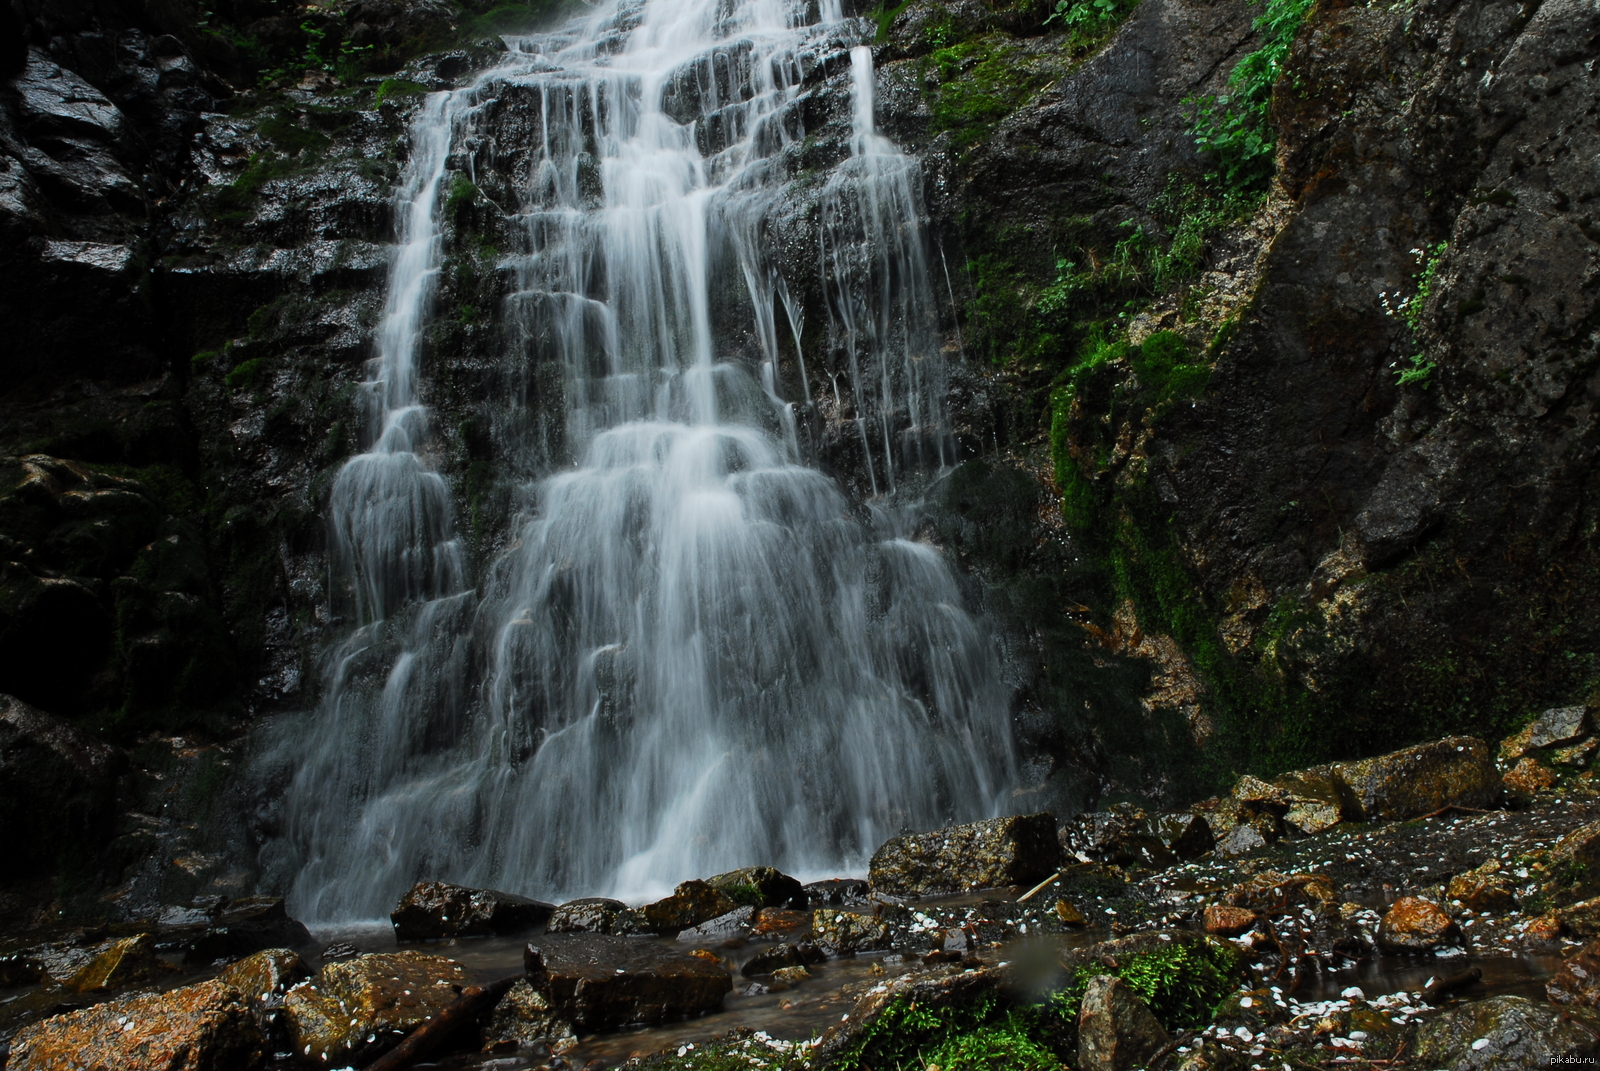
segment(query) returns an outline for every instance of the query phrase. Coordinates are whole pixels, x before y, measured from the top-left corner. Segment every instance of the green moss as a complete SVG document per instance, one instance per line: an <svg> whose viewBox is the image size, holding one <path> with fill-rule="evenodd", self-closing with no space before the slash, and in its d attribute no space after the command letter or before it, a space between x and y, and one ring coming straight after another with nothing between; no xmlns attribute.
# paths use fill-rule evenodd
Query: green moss
<svg viewBox="0 0 1600 1071"><path fill-rule="evenodd" d="M381 107L386 100L396 97L428 93L427 87L412 81L401 79L386 79L379 86L375 94L374 107Z"/></svg>
<svg viewBox="0 0 1600 1071"><path fill-rule="evenodd" d="M761 907L765 905L765 897L760 888L753 884L739 884L722 887L722 891L737 903L743 906Z"/></svg>
<svg viewBox="0 0 1600 1071"><path fill-rule="evenodd" d="M863 1027L849 1048L838 1055L832 1066L839 1071L886 1071L903 1068L923 1068L926 1062L922 1055L940 1049L961 1037L1007 1019L1008 1011L995 993L987 993L972 1003L952 1008L916 1002L903 996L895 998L869 1023Z"/></svg>
<svg viewBox="0 0 1600 1071"><path fill-rule="evenodd" d="M264 383L268 369L265 359L258 357L242 361L226 374L225 381L230 390L258 388Z"/></svg>
<svg viewBox="0 0 1600 1071"><path fill-rule="evenodd" d="M1051 1006L1064 1022L1075 1023L1089 982L1094 976L1108 974L1121 978L1143 1001L1166 1030L1171 1033L1203 1027L1212 1021L1217 1007L1235 990L1240 963L1238 952L1221 942L1210 940L1193 943L1173 942L1151 951L1117 958L1115 966L1108 962L1078 968L1068 986L1051 1000Z"/></svg>
<svg viewBox="0 0 1600 1071"><path fill-rule="evenodd" d="M987 138L996 126L1052 80L1056 72L1032 61L1010 38L999 34L960 41L934 50L927 61L927 74L938 83L930 102L934 130L949 133L958 148L966 149Z"/></svg>
<svg viewBox="0 0 1600 1071"><path fill-rule="evenodd" d="M920 1067L937 1066L944 1071L1060 1071L1063 1065L1057 1054L1033 1036L1034 1027L1030 1017L1014 1012L1000 1022L949 1037L936 1048L924 1055Z"/></svg>

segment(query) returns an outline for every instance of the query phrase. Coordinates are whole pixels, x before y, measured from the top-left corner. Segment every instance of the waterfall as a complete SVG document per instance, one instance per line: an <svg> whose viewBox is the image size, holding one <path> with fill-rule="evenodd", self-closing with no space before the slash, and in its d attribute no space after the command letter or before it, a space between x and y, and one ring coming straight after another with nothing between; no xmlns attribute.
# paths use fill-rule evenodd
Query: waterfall
<svg viewBox="0 0 1600 1071"><path fill-rule="evenodd" d="M329 502L336 577L360 624L330 655L321 707L278 742L292 772L283 799L283 835L265 854L292 874L291 909L319 923L381 917L413 881L430 876L550 898L607 893L642 900L688 878L760 862L806 876L857 870L887 835L999 812L1015 777L1008 699L989 635L969 612L939 550L912 537L915 512L899 485L952 462L937 314L920 217L920 167L875 130L870 50L849 51L854 122L849 155L819 191L819 250L836 400L856 425L875 497L862 506L808 461L799 426L812 401L800 348L802 311L770 248L769 213L792 189L788 149L805 138L799 104L807 71L866 35L829 5L808 25L805 3L774 0L624 0L556 33L512 39L504 62L463 89L432 95L416 119L399 205L401 230L375 368L364 392L372 446L343 468ZM445 177L514 137L528 162L512 212L520 244L500 266L514 282L502 310L511 357L561 369L568 464L529 482L515 540L474 588L466 582L446 485L427 460L427 416L414 387L440 256ZM483 129L515 99L516 128Z"/></svg>

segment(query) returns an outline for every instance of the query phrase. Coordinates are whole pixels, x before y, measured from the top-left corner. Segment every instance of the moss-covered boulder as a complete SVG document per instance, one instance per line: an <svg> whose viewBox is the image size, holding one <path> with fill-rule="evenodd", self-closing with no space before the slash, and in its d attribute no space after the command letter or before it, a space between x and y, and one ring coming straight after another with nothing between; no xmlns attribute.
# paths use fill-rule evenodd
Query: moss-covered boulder
<svg viewBox="0 0 1600 1071"><path fill-rule="evenodd" d="M1449 737L1357 762L1339 763L1333 768L1348 787L1362 819L1369 821L1401 820L1431 814L1451 805L1483 809L1497 800L1501 782L1488 745L1474 737Z"/></svg>
<svg viewBox="0 0 1600 1071"><path fill-rule="evenodd" d="M1418 1066L1466 1071L1521 1071L1525 1068L1558 1066L1563 1061L1586 1063L1600 1051L1595 1034L1551 1007L1517 996L1500 996L1455 1007L1421 1027L1412 1063Z"/></svg>
<svg viewBox="0 0 1600 1071"><path fill-rule="evenodd" d="M1127 982L1113 975L1099 975L1090 979L1083 998L1078 1023L1078 1071L1126 1071L1142 1067L1169 1042L1169 1036L1144 1002Z"/></svg>
<svg viewBox="0 0 1600 1071"><path fill-rule="evenodd" d="M7 1068L11 1071L59 1071L68 1067L88 1071L249 1071L262 1065L264 1040L251 1013L246 997L234 986L215 980L166 992L104 1003L87 1009L56 1016L20 1030L12 1041Z"/></svg>
<svg viewBox="0 0 1600 1071"><path fill-rule="evenodd" d="M870 862L869 879L874 889L897 894L945 893L973 889L1031 885L1051 875L1063 862L1054 816L1048 813L1005 817L893 838L878 848Z"/></svg>
<svg viewBox="0 0 1600 1071"><path fill-rule="evenodd" d="M616 932L631 932L676 936L679 932L733 912L742 905L726 892L700 880L691 880L680 883L671 895L618 918Z"/></svg>
<svg viewBox="0 0 1600 1071"><path fill-rule="evenodd" d="M739 903L755 907L789 908L804 911L809 905L808 896L801 882L771 867L756 865L706 878L707 884L726 893Z"/></svg>
<svg viewBox="0 0 1600 1071"><path fill-rule="evenodd" d="M399 1042L405 1034L452 1003L469 981L463 966L452 960L415 951L371 954L324 966L314 982L290 990L283 1005L296 1057L321 1066L347 1066L369 1061Z"/></svg>

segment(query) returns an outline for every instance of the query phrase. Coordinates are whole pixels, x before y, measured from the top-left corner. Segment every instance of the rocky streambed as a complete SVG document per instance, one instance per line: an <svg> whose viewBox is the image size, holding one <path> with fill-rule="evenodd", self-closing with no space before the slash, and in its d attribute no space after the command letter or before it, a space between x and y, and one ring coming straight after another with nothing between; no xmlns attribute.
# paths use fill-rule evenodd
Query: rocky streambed
<svg viewBox="0 0 1600 1071"><path fill-rule="evenodd" d="M640 906L594 897L557 905L508 894L424 881L398 903L388 929L312 936L271 898L174 906L157 918L116 928L39 928L8 937L0 1004L9 1068L493 1067L498 1068L1079 1068L1461 1067L1524 1067L1600 1053L1600 920L1600 790L1591 774L1593 711L1557 708L1500 745L1453 737L1361 762L1238 781L1231 795L1162 815L1122 806L1061 822L1049 815L1016 816L893 838L875 853L868 878L802 883L765 866L684 882L666 899Z"/></svg>

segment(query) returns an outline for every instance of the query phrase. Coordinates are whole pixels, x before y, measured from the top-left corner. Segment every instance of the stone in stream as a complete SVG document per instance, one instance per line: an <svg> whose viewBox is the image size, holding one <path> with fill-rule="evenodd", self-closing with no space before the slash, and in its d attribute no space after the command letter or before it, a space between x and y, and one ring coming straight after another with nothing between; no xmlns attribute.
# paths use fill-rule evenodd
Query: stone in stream
<svg viewBox="0 0 1600 1071"><path fill-rule="evenodd" d="M1459 903L1475 912L1499 913L1514 908L1516 900L1498 860L1490 860L1481 866L1453 877L1446 888L1446 898Z"/></svg>
<svg viewBox="0 0 1600 1071"><path fill-rule="evenodd" d="M495 1007L484 1031L484 1051L511 1051L530 1048L542 1044L562 1048L577 1041L572 1025L558 1015L546 993L534 987L525 979L519 979Z"/></svg>
<svg viewBox="0 0 1600 1071"><path fill-rule="evenodd" d="M451 1004L470 981L461 965L444 957L408 950L395 953L369 954L325 965L314 981L291 989L284 1000L284 1011L297 1060L340 1067L367 1062L397 1044L405 1034Z"/></svg>
<svg viewBox="0 0 1600 1071"><path fill-rule="evenodd" d="M759 940L783 940L809 933L813 922L813 912L770 908L764 908L757 912L752 922L750 937Z"/></svg>
<svg viewBox="0 0 1600 1071"><path fill-rule="evenodd" d="M863 905L870 901L871 887L867 881L860 879L839 879L835 878L813 882L803 886L807 899L807 906L811 908L851 906Z"/></svg>
<svg viewBox="0 0 1600 1071"><path fill-rule="evenodd" d="M929 894L1036 884L1060 868L1062 855L1054 816L1048 813L1016 815L892 838L877 849L870 862L869 879L874 890L898 894Z"/></svg>
<svg viewBox="0 0 1600 1071"><path fill-rule="evenodd" d="M1554 1003L1593 1011L1600 1008L1600 941L1591 941L1564 960L1546 988L1547 997Z"/></svg>
<svg viewBox="0 0 1600 1071"><path fill-rule="evenodd" d="M531 985L545 993L554 1012L582 1032L612 1030L631 1025L646 1025L701 1015L719 1008L732 986L732 978L719 964L677 951L651 940L590 934L545 934L525 949L524 961Z"/></svg>
<svg viewBox="0 0 1600 1071"><path fill-rule="evenodd" d="M280 947L303 948L312 945L312 937L303 924L287 915L282 897L249 897L222 903L210 925L187 940L183 958L184 964L205 964L237 960L263 949Z"/></svg>
<svg viewBox="0 0 1600 1071"><path fill-rule="evenodd" d="M1125 981L1114 976L1098 975L1089 981L1082 1003L1078 1023L1078 1071L1125 1071L1144 1066L1151 1056L1168 1044L1170 1038L1149 1009Z"/></svg>
<svg viewBox="0 0 1600 1071"><path fill-rule="evenodd" d="M1233 938L1255 927L1257 917L1255 912L1245 908L1221 904L1210 904L1205 907L1203 914L1203 923L1206 932L1217 936Z"/></svg>
<svg viewBox="0 0 1600 1071"><path fill-rule="evenodd" d="M1451 805L1482 809L1498 800L1502 784L1487 743L1472 737L1449 737L1361 761L1335 764L1333 769L1349 789L1363 821L1402 820L1431 814Z"/></svg>
<svg viewBox="0 0 1600 1071"><path fill-rule="evenodd" d="M800 950L792 944L781 943L762 951L744 964L740 973L746 977L764 974L771 974L780 969L788 967L804 966L806 961Z"/></svg>
<svg viewBox="0 0 1600 1071"><path fill-rule="evenodd" d="M827 955L833 957L849 957L861 952L880 951L891 948L894 941L894 928L882 909L872 916L824 908L813 911L812 924L813 942Z"/></svg>
<svg viewBox="0 0 1600 1071"><path fill-rule="evenodd" d="M510 934L531 929L547 921L556 910L555 905L517 895L494 890L478 889L436 881L418 882L400 901L390 916L397 941L401 943Z"/></svg>
<svg viewBox="0 0 1600 1071"><path fill-rule="evenodd" d="M616 932L619 918L629 911L628 907L623 901L606 898L594 897L576 899L564 903L555 909L546 925L547 932L555 933L568 932L583 932L609 934Z"/></svg>
<svg viewBox="0 0 1600 1071"><path fill-rule="evenodd" d="M1517 996L1501 996L1467 1003L1445 1012L1421 1027L1410 1065L1421 1068L1447 1068L1451 1071L1513 1071L1560 1066L1563 1062L1590 1063L1600 1050L1593 1032L1568 1019L1557 1009Z"/></svg>
<svg viewBox="0 0 1600 1071"><path fill-rule="evenodd" d="M255 953L229 966L218 975L218 980L236 987L254 1001L264 1003L283 995L296 983L311 976L311 970L297 952L283 947Z"/></svg>
<svg viewBox="0 0 1600 1071"><path fill-rule="evenodd" d="M701 880L689 880L679 884L671 896L618 916L614 924L618 933L651 934L672 937L684 930L733 912L741 905L726 893Z"/></svg>
<svg viewBox="0 0 1600 1071"><path fill-rule="evenodd" d="M8 1071L227 1071L249 1071L262 1065L264 1040L244 994L218 979L192 986L110 1002L48 1019L23 1028L12 1038Z"/></svg>
<svg viewBox="0 0 1600 1071"><path fill-rule="evenodd" d="M154 938L147 933L110 941L94 948L92 958L62 982L67 989L80 993L118 989L157 978L164 974L174 973L175 969L158 955Z"/></svg>
<svg viewBox="0 0 1600 1071"><path fill-rule="evenodd" d="M1377 934L1377 943L1384 949L1396 952L1428 952L1460 940L1461 934L1458 924L1436 904L1418 897L1401 897L1391 906L1380 922Z"/></svg>
<svg viewBox="0 0 1600 1071"><path fill-rule="evenodd" d="M803 910L810 906L806 889L798 880L770 867L759 866L744 868L707 878L706 884L721 890L740 903L755 907L784 908Z"/></svg>
<svg viewBox="0 0 1600 1071"><path fill-rule="evenodd" d="M729 913L679 932L676 938L681 942L703 943L745 939L751 936L757 909L750 906L742 906Z"/></svg>

